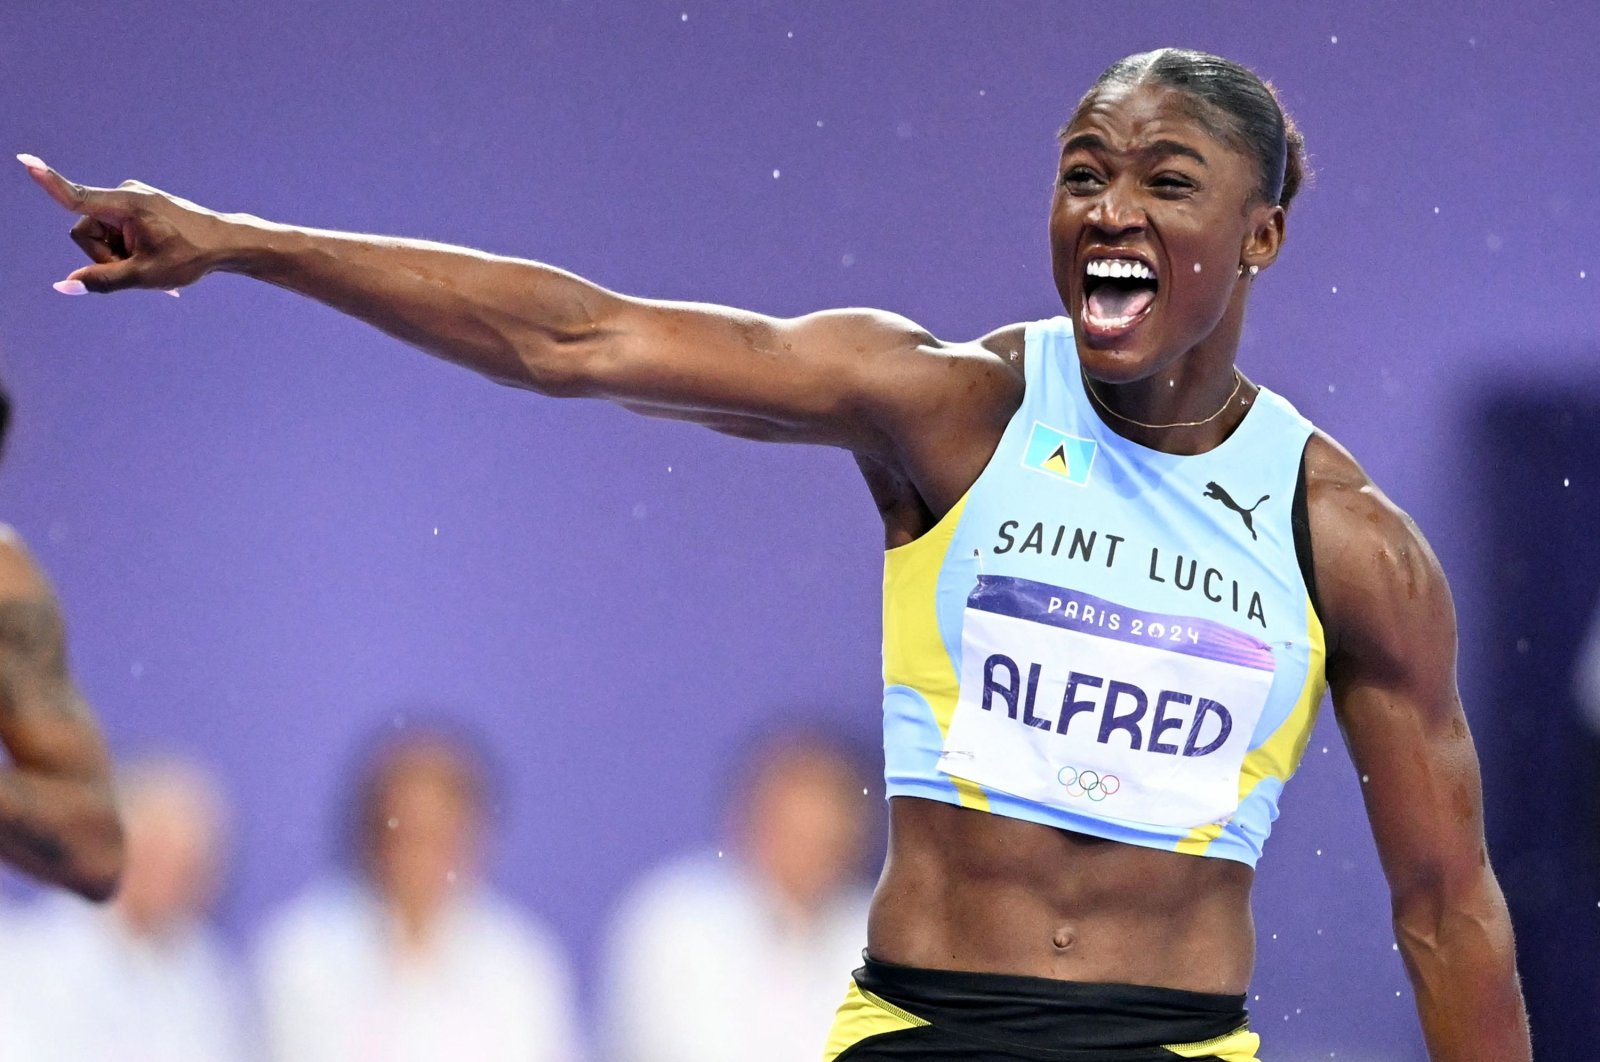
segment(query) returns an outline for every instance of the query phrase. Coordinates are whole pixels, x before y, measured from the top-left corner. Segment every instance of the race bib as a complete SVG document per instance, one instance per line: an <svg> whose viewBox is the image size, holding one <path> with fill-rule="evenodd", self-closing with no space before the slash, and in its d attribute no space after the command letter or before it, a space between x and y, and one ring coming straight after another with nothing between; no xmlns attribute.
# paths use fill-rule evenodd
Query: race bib
<svg viewBox="0 0 1600 1062"><path fill-rule="evenodd" d="M981 576L968 599L963 625L959 698L939 764L942 772L1035 802L1101 818L1184 829L1225 821L1237 810L1240 769L1273 682L1275 662L1267 643L1215 621L1136 610L1078 591L1014 577Z"/></svg>

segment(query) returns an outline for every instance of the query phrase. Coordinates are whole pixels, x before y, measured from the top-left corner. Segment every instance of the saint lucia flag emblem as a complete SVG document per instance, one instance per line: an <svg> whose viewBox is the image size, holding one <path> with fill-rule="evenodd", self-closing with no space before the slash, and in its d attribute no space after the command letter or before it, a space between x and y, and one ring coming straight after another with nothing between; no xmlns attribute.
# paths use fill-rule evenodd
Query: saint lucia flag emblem
<svg viewBox="0 0 1600 1062"><path fill-rule="evenodd" d="M1024 466L1081 486L1087 484L1097 447L1096 442L1068 435L1039 422L1034 423L1022 461Z"/></svg>

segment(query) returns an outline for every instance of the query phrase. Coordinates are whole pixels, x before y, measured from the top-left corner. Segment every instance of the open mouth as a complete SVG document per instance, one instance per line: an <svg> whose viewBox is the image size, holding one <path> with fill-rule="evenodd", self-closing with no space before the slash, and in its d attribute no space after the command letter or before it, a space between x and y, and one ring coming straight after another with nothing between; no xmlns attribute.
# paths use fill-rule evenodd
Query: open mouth
<svg viewBox="0 0 1600 1062"><path fill-rule="evenodd" d="M1096 336L1108 338L1124 335L1133 329L1152 309L1159 287L1159 280L1154 268L1140 259L1096 257L1085 261L1084 294L1082 316L1086 330Z"/></svg>

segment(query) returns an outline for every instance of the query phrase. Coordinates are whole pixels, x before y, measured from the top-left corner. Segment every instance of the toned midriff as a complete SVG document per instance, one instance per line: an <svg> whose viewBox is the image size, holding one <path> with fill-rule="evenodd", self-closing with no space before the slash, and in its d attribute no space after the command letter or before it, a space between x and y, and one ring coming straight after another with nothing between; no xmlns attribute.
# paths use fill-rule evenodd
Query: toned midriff
<svg viewBox="0 0 1600 1062"><path fill-rule="evenodd" d="M889 855L872 904L867 949L876 960L923 968L1026 975L1085 982L1149 985L1212 993L1245 993L1253 965L1254 932L1249 903L1254 870L1239 862L1133 846L912 796L891 799Z"/></svg>

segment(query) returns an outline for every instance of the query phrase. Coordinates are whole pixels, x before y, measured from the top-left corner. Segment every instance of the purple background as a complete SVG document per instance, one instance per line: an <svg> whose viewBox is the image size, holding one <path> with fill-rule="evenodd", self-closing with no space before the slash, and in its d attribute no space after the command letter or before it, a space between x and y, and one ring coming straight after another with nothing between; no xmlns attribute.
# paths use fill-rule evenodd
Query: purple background
<svg viewBox="0 0 1600 1062"><path fill-rule="evenodd" d="M1312 11L1272 4L1133 5L798 2L190 4L6 2L0 34L0 149L33 152L88 183L136 177L211 206L305 224L423 236L546 259L631 293L720 301L781 314L846 304L887 306L954 340L1057 310L1043 235L1058 126L1095 73L1122 54L1172 42L1222 52L1276 80L1308 137L1318 178L1293 212L1284 259L1259 282L1241 364L1345 442L1430 534L1457 584L1468 660L1483 658L1494 615L1474 509L1473 400L1487 387L1594 381L1600 278L1598 6L1585 1L1512 5L1356 3ZM552 920L587 968L610 904L633 874L661 856L712 837L729 759L757 727L818 714L870 742L877 726L879 525L846 454L746 444L588 403L559 403L500 389L292 297L233 277L209 280L177 301L152 294L70 301L48 288L79 261L63 215L16 170L0 181L0 368L18 403L2 506L53 571L71 618L76 666L120 753L176 746L215 762L243 810L226 922L240 936L330 855L341 775L362 738L418 707L466 713L501 754L508 805L497 879ZM1325 716L1259 876L1258 1023L1275 1055L1421 1057L1383 889L1346 756ZM1525 475L1582 486L1595 468L1538 466ZM1485 678L1466 669L1468 700Z"/></svg>

